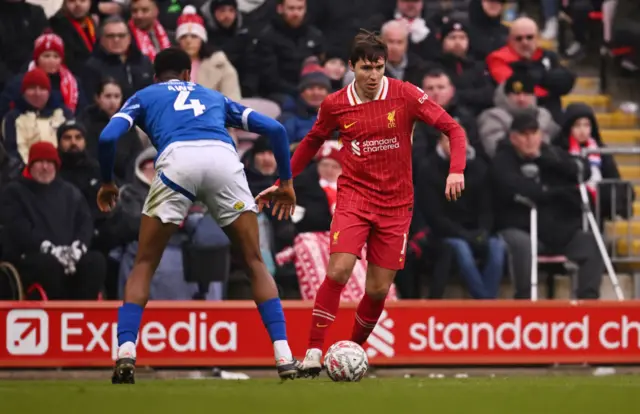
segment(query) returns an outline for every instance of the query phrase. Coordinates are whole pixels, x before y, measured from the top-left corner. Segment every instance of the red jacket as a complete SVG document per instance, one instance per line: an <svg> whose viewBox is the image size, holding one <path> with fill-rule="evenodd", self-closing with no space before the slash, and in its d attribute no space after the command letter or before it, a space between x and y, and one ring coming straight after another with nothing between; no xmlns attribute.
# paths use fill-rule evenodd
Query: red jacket
<svg viewBox="0 0 640 414"><path fill-rule="evenodd" d="M486 61L489 72L497 84L502 84L512 75L513 71L511 64L522 59L511 47L507 45L495 51L488 55ZM536 96L540 98L549 96L548 90L536 85L534 91ZM543 58L544 52L542 49L538 48L534 53L531 59L533 61L538 61Z"/></svg>

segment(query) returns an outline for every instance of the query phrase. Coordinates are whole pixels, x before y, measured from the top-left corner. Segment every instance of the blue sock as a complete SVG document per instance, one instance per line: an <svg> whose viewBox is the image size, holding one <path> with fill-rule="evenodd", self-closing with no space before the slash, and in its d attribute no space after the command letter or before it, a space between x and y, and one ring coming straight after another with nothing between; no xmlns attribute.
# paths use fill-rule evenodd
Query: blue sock
<svg viewBox="0 0 640 414"><path fill-rule="evenodd" d="M268 332L272 342L279 340L287 340L285 319L280 299L276 297L277 298L270 299L258 305L258 309L264 324Z"/></svg>
<svg viewBox="0 0 640 414"><path fill-rule="evenodd" d="M118 310L118 322L117 326L118 346L120 346L126 342L131 342L136 343L138 332L141 322L142 314L144 309L142 306L132 303L124 303Z"/></svg>

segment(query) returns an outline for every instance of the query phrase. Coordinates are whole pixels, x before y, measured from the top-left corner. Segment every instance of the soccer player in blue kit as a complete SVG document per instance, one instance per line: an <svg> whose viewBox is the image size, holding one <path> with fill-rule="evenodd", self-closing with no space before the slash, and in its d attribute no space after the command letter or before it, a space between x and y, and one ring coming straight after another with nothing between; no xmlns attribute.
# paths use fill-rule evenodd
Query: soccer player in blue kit
<svg viewBox="0 0 640 414"><path fill-rule="evenodd" d="M112 383L134 383L137 338L143 311L148 299L151 281L169 239L186 216L193 202L197 200L203 201L231 241L234 251L244 263L251 281L253 298L273 344L278 375L283 379L294 378L298 371L287 340L285 319L275 283L262 260L259 246L257 209L232 139L225 126L240 128L268 136L271 140L281 179L280 190L273 198L273 214L288 218L296 204L291 176L289 144L285 129L280 123L228 99L220 93L190 82L191 60L185 52L175 47L160 51L154 62L155 84L134 94L111 119L100 135L99 149L102 183L98 196L98 206L106 213L115 207L119 192L113 181L113 170L117 140L135 124L142 127L159 153L155 162L156 174L143 208L136 259L125 289L123 305L118 309L118 350Z"/></svg>

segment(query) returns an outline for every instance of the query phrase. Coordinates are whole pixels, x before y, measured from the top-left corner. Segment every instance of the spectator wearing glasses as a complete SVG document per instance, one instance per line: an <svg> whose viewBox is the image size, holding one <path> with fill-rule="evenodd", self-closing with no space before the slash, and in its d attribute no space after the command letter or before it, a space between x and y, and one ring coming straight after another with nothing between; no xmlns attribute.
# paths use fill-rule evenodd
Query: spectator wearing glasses
<svg viewBox="0 0 640 414"><path fill-rule="evenodd" d="M512 74L516 70L524 71L534 80L535 92L539 105L548 109L559 124L562 120L561 96L568 94L573 87L576 79L575 74L561 65L557 53L541 49L538 45L538 26L531 18L519 18L514 21L511 27L507 45L487 56L487 65L490 73L496 83L502 85Z"/></svg>
<svg viewBox="0 0 640 414"><path fill-rule="evenodd" d="M153 83L153 69L151 61L133 44L126 22L119 17L108 17L103 23L100 29L99 44L95 47L91 57L86 61L81 79L87 96L96 96L101 80L108 77L114 78L122 88L124 102L137 91Z"/></svg>

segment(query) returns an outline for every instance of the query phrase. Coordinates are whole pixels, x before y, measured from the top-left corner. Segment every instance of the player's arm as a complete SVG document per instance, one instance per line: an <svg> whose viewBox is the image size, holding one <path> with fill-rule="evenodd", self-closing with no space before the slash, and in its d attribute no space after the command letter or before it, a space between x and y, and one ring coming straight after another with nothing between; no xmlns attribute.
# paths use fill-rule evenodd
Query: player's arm
<svg viewBox="0 0 640 414"><path fill-rule="evenodd" d="M404 85L406 99L409 107L414 117L439 130L445 134L449 139L451 151L450 162L450 174L463 174L466 164L466 148L467 140L465 131L441 106L429 99L427 94L419 88L406 82Z"/></svg>
<svg viewBox="0 0 640 414"><path fill-rule="evenodd" d="M231 126L245 130L254 133L267 136L270 140L272 148L278 167L280 179L288 181L292 179L289 143L285 128L277 121L271 118L235 102L225 97L226 115L226 123Z"/></svg>
<svg viewBox="0 0 640 414"><path fill-rule="evenodd" d="M311 129L297 147L291 160L293 178L299 175L308 165L326 140L332 137L334 130L338 128L337 121L332 112L328 99L325 99L320 107L316 121Z"/></svg>
<svg viewBox="0 0 640 414"><path fill-rule="evenodd" d="M117 113L113 115L109 122L100 134L98 145L98 157L100 165L102 183L113 183L113 171L116 155L116 147L118 139L123 135L128 132L141 112L141 103L137 95L134 95L127 100L123 106Z"/></svg>

